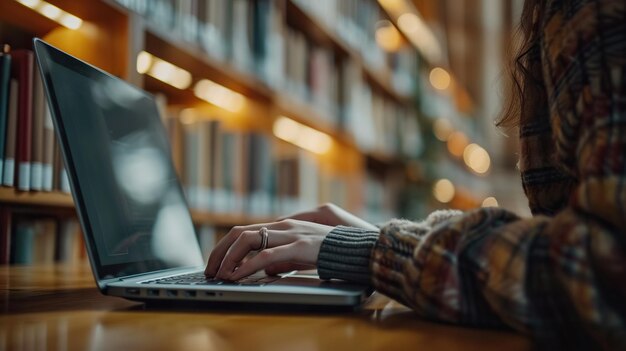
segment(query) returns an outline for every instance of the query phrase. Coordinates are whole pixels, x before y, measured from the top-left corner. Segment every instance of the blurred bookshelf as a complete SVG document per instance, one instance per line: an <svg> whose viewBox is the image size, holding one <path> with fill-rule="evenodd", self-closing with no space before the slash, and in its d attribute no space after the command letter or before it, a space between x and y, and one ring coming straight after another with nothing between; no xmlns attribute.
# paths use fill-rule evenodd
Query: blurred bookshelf
<svg viewBox="0 0 626 351"><path fill-rule="evenodd" d="M387 13L376 0L303 0L84 0L8 0L0 2L0 41L15 50L30 50L32 37L39 37L75 56L155 95L171 142L172 156L188 199L204 254L233 225L263 222L326 202L333 202L375 223L408 212L400 199L405 188L423 188L419 163L424 147L419 106L423 59L414 46L396 30L397 47L383 48L377 40L377 29L395 26ZM16 234L43 228L60 233L69 226L78 231L66 174L56 145L46 186L18 185L19 176L0 187L2 264L15 261L10 253ZM59 250L43 256L60 260ZM418 191L424 203L430 201L430 196ZM45 114L45 106L32 108ZM34 129L39 117L33 112ZM159 70L171 70L163 76ZM47 224L51 217L57 224Z"/></svg>

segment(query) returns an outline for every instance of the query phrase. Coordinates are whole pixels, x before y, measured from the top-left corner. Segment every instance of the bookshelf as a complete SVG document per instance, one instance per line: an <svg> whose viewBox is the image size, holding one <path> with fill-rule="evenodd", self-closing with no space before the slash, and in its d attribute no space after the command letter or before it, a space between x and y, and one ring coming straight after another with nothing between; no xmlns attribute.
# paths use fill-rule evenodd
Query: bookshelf
<svg viewBox="0 0 626 351"><path fill-rule="evenodd" d="M382 192L383 200L377 201L384 183L393 183L396 194L407 180L407 162L416 163L419 154L408 150L416 145L405 142L403 133L418 133L417 89L398 89L393 79L396 62L409 62L406 74L418 80L420 59L414 47L403 53L404 61L398 58L399 54L376 48L377 65L363 55L365 50L317 15L315 7L296 0L223 1L219 0L199 1L91 0L87 1L51 0L47 2L82 19L84 24L76 30L66 28L15 0L0 2L0 39L16 48L29 48L31 38L36 36L155 95L161 103L164 121L171 138L173 159L187 193L211 194L211 202L199 204L192 196L192 219L202 233L205 227L220 228L216 234L236 225L269 221L294 209L314 206L323 202L335 202L358 214L371 214L382 208L381 216L397 215L398 204L392 192ZM203 143L190 143L189 122L208 131L214 129L221 140L229 139L247 145L257 138L260 146L271 154L261 166L266 172L260 189L253 189L255 180L226 181L227 175L203 174L203 168L214 169L230 150L221 146L206 165L189 154ZM0 187L0 217L9 218L15 213L41 214L74 213L72 195L62 191L18 191L9 187ZM287 142L276 133L277 123L285 118L299 125L300 130L311 129L330 138L328 150L317 153ZM153 60L163 60L185 71L192 77L191 84L177 88L155 77L148 69L140 72L138 60L145 53ZM199 97L193 88L204 79L244 99L243 107L231 112ZM374 0L368 0L368 20L385 21L387 16ZM231 170L246 169L257 155L253 153L244 157L237 155ZM210 13L210 7L226 13L236 25L228 26ZM351 1L352 10L339 7L340 2L326 1L349 16L356 16L356 2ZM0 239L10 237L15 226L8 221L0 230ZM356 34L373 36L374 23L367 23ZM199 24L193 28L181 24L186 22ZM193 122L185 118L192 109ZM39 0L19 0L26 3L39 3ZM246 38L244 45L236 38ZM364 45L372 45L371 37ZM248 18L248 22L234 19Z"/></svg>
<svg viewBox="0 0 626 351"><path fill-rule="evenodd" d="M63 192L53 191L55 192L24 192L18 191L12 188L0 187L0 203L7 205L36 206L45 207L53 207L65 209L74 209L74 203L71 195Z"/></svg>

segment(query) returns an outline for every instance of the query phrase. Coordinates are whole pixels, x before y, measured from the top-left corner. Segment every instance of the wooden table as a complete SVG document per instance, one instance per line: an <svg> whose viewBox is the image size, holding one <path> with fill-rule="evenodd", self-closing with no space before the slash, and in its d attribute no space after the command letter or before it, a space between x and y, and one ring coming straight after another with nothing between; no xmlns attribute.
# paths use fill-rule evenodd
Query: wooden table
<svg viewBox="0 0 626 351"><path fill-rule="evenodd" d="M405 307L376 293L362 310L355 312L327 313L305 312L285 312L275 313L246 310L233 311L146 309L144 305L119 298L103 296L97 291L88 266L16 267L0 266L0 297L2 308L0 319L0 350L253 350L294 350L298 351L331 350L500 350L514 351L530 349L530 341L514 333L455 327L424 321Z"/></svg>

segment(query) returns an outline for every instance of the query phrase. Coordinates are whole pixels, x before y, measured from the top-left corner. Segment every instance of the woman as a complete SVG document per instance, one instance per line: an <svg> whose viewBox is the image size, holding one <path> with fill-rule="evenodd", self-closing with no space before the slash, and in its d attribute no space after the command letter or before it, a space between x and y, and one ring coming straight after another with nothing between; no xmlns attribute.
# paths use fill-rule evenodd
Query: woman
<svg viewBox="0 0 626 351"><path fill-rule="evenodd" d="M521 144L520 171L533 217L525 220L500 208L483 208L463 213L456 211L437 211L420 223L394 219L379 229L330 204L274 223L233 228L212 253L206 269L207 276L236 280L263 268L270 274L316 265L322 279L334 278L371 284L379 291L409 306L425 317L447 322L484 327L508 326L535 336L546 345L587 349L626 349L626 0L526 0L521 25L524 42L512 70L516 91L500 124L519 124ZM263 243L268 247L250 260L242 260L249 252L260 248Z"/></svg>

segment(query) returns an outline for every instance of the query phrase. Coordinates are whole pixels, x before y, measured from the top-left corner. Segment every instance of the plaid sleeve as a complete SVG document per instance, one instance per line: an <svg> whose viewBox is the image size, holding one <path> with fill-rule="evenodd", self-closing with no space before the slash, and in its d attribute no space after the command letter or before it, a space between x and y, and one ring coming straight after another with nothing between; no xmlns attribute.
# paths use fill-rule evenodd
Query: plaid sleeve
<svg viewBox="0 0 626 351"><path fill-rule="evenodd" d="M453 218L420 238L403 227L392 223L383 228L372 255L371 268L375 288L410 306L424 316L442 321L479 326L508 326L529 333L555 349L597 349L626 350L626 24L626 3L622 0L597 0L593 1L547 1L548 14L544 28L543 59L553 141L556 145L554 158L563 169L575 178L576 184L568 194L566 205L550 217L539 216L524 220L502 209L478 209Z"/></svg>
<svg viewBox="0 0 626 351"><path fill-rule="evenodd" d="M571 210L565 210L554 218L540 217L521 219L506 210L490 208L472 211L451 220L422 237L413 235L403 227L391 223L384 227L373 251L371 263L372 283L377 290L402 302L424 316L435 320L482 327L498 327L507 326L531 334L547 343L554 343L559 347L577 345L596 346L597 340L605 340L608 345L626 345L624 302L624 254L615 238L618 233L609 231L604 225ZM621 279L615 280L617 274L622 274Z"/></svg>

